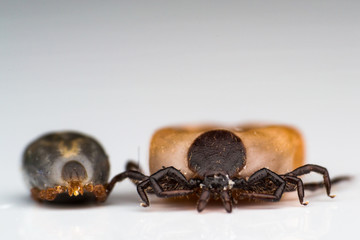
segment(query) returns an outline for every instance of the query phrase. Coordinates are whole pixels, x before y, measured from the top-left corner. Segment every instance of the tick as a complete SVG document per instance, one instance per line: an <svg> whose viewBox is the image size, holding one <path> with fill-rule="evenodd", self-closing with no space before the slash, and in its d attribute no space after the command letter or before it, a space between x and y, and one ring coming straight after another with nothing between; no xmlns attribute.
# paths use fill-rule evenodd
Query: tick
<svg viewBox="0 0 360 240"><path fill-rule="evenodd" d="M229 129L213 127L177 128L166 128L158 130L154 135L151 141L149 162L151 175L137 184L137 190L145 208L150 205L146 192L152 192L162 198L178 197L196 194L198 195L197 208L199 212L203 211L210 199L221 199L223 205L227 212L231 212L233 202L240 199L250 199L270 201L279 201L284 192L296 191L301 205L308 205L304 200L304 190L314 190L325 186L327 194L330 198L335 197L330 194L331 182L327 169L321 166L310 164L304 165L304 143L301 135L296 129L285 126L276 126L250 127L233 128ZM323 175L323 182L304 184L299 176L314 172ZM336 182L342 180L342 178L332 180Z"/></svg>
<svg viewBox="0 0 360 240"><path fill-rule="evenodd" d="M105 201L113 188L115 183L128 177L135 180L143 180L145 176L139 172L130 170L118 175L109 183L108 182L110 167L108 157L101 145L93 138L80 133L72 132L61 132L57 133L50 133L39 138L28 145L23 154L23 170L26 180L29 184L32 197L36 200L43 201L52 201L56 200L65 201L69 201L77 199L94 199L99 202ZM127 167L129 170L132 167L130 162Z"/></svg>

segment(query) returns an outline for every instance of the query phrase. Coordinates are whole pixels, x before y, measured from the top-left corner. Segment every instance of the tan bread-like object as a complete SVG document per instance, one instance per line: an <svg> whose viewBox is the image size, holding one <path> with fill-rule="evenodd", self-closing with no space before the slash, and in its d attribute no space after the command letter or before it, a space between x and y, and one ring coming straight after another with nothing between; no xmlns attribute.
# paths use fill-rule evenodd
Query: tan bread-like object
<svg viewBox="0 0 360 240"><path fill-rule="evenodd" d="M235 177L248 177L258 170L263 168L267 168L279 174L285 174L304 164L304 143L301 134L295 129L288 126L274 125L268 126L248 126L229 128L211 126L189 127L182 127L164 128L160 129L153 135L150 146L150 157L149 161L151 175L164 167L174 167L182 172L188 179L196 177L196 173L189 169L188 162L188 150L196 138L207 131L214 130L229 130L241 139L245 147L246 154L245 165L238 173Z"/></svg>

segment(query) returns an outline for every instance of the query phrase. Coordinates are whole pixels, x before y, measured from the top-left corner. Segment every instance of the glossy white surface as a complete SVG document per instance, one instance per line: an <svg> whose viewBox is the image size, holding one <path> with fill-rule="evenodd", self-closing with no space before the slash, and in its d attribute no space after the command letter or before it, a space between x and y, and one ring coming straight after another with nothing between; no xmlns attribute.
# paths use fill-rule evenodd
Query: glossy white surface
<svg viewBox="0 0 360 240"><path fill-rule="evenodd" d="M359 6L358 1L318 1L314 2L282 1L261 2L253 1L230 1L226 3L203 1L116 2L36 1L30 2L0 1L0 165L0 239L185 239L345 239L358 235L360 186L359 179L333 187L337 198L329 199L322 191L307 194L308 206L300 206L293 194L279 203L237 204L232 214L226 214L220 203L213 203L200 214L195 211L194 202L166 202L153 198L151 208L142 208L135 189L130 182L120 183L105 204L78 206L40 204L33 202L21 176L21 154L26 145L36 137L48 131L69 129L84 132L97 138L109 154L112 165L111 176L123 171L127 158L137 159L147 171L148 142L155 129L165 125L208 122L231 124L253 121L294 124L304 133L306 139L308 162L326 166L332 176L344 174L359 176L360 94L360 61ZM321 180L318 176L311 175L310 179Z"/></svg>
<svg viewBox="0 0 360 240"><path fill-rule="evenodd" d="M41 205L31 201L26 194L9 191L5 197L3 193L1 197L2 226L7 226L2 229L2 234L20 239L97 239L101 238L114 239L134 238L139 239L216 239L221 238L240 239L336 239L353 236L358 224L357 217L360 208L358 204L359 194L359 184L342 184L336 189L337 197L333 199L328 198L320 191L306 198L310 203L307 207L300 206L294 195L278 203L238 204L232 214L227 214L219 203L212 204L200 214L195 211L194 202L171 202L154 200L150 208L143 208L139 206L139 200L129 182L124 189L117 188L115 192L105 204L99 206L95 205L79 206L80 205L67 206Z"/></svg>

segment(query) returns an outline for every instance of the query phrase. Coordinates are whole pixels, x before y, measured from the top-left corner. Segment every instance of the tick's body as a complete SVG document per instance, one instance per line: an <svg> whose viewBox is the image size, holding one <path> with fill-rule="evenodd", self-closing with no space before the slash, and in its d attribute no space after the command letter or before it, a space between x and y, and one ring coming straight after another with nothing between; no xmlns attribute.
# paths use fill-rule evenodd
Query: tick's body
<svg viewBox="0 0 360 240"><path fill-rule="evenodd" d="M123 174L109 184L108 183L110 165L106 154L103 148L95 139L79 133L71 132L60 132L58 133L52 133L42 136L31 143L25 150L23 157L23 169L25 178L31 188L32 197L37 200L53 201L59 198L63 200L68 201L80 198L85 192L87 196L95 197L98 202L105 201L108 195L111 191L116 181L121 181L123 178L128 177L127 173ZM134 179L143 179L142 173L135 173L131 175Z"/></svg>
<svg viewBox="0 0 360 240"><path fill-rule="evenodd" d="M289 126L250 126L234 128L227 128L210 126L191 128L166 128L158 130L152 138L150 149L150 166L151 176L137 184L137 191L144 202L143 206L149 206L149 201L146 194L147 191L153 192L159 197L175 197L196 194L200 197L197 206L198 211L202 211L205 207L210 198L221 199L226 210L231 213L233 201L243 198L276 201L280 200L283 193L290 191L297 191L300 203L306 206L307 202L303 202L305 189L313 190L325 186L328 195L330 196L331 182L327 170L321 166L308 164L304 166L304 146L301 134ZM324 183L304 184L298 176L315 171L323 175Z"/></svg>
<svg viewBox="0 0 360 240"><path fill-rule="evenodd" d="M187 128L166 128L158 130L153 136L150 146L150 159L149 157L150 172L154 173L163 167L173 167L179 170L189 179L198 175L189 168L188 157L188 152L195 139L204 133L211 130L220 129L228 130L241 139L245 149L245 164L243 168L236 172L235 177L248 177L258 170L265 167L279 174L284 174L304 164L304 146L302 137L298 131L293 128L282 126L268 126L252 128L247 127L243 128L219 128L209 127ZM216 140L212 143L216 146Z"/></svg>

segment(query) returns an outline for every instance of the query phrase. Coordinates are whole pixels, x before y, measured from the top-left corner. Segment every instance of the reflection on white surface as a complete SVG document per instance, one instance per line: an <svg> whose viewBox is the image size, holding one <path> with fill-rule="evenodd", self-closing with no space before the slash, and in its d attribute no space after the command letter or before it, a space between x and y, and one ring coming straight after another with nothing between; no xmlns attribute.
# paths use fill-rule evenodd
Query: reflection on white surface
<svg viewBox="0 0 360 240"><path fill-rule="evenodd" d="M2 224L8 226L1 231L6 234L15 234L20 239L122 239L126 238L143 239L231 239L275 239L279 240L306 239L326 239L350 235L356 223L347 221L359 213L360 208L357 204L357 200L360 196L359 185L356 181L349 184L343 183L334 189L338 195L335 199L330 199L321 191L309 195L310 204L306 206L301 206L296 199L289 198L277 203L248 203L236 205L232 214L227 214L220 203L213 203L200 214L196 212L194 202L171 202L151 198L153 204L148 208L143 208L138 205L139 199L134 191L125 194L115 193L107 203L99 205L63 205L41 204L34 202L27 196L16 197L8 196L6 201L0 203L4 208L0 208ZM132 186L129 182L126 186L129 190Z"/></svg>
<svg viewBox="0 0 360 240"><path fill-rule="evenodd" d="M21 224L18 232L20 237L23 239L38 239L40 235L44 239L97 239L102 236L107 229L107 226L111 226L110 222L111 218L106 211L104 212L98 210L95 212L90 213L86 210L45 210L36 208L25 211Z"/></svg>
<svg viewBox="0 0 360 240"><path fill-rule="evenodd" d="M12 204L2 204L1 206L0 204L0 209L7 209L12 207Z"/></svg>
<svg viewBox="0 0 360 240"><path fill-rule="evenodd" d="M134 237L141 236L145 239L182 239L186 238L215 239L223 237L230 239L244 238L249 239L262 237L266 239L299 239L318 238L324 236L329 232L334 214L334 209L329 208L312 210L277 209L266 211L251 210L253 211L241 210L235 211L233 215L218 213L197 214L194 209L193 213L186 212L150 213L132 213L128 211L109 211L88 210L56 211L52 210L48 211L29 209L24 214L17 234L23 239L36 239L40 236L45 239L94 239L106 235L115 236ZM126 218L119 222L118 218Z"/></svg>

